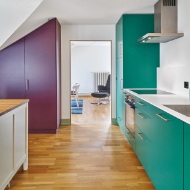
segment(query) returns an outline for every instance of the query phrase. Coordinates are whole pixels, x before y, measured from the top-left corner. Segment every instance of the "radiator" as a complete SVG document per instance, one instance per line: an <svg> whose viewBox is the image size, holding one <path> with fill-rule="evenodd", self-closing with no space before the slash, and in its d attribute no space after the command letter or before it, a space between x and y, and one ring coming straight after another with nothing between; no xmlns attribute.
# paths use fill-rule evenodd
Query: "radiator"
<svg viewBox="0 0 190 190"><path fill-rule="evenodd" d="M105 87L108 77L108 75L111 73L107 72L96 72L92 73L94 74L94 91L97 92L98 90L98 85L104 85Z"/></svg>

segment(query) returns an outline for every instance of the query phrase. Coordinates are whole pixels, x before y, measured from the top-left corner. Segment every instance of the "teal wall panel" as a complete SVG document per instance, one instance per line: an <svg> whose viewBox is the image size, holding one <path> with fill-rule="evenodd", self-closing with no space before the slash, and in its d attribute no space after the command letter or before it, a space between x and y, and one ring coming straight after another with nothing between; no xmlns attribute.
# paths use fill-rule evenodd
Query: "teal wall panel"
<svg viewBox="0 0 190 190"><path fill-rule="evenodd" d="M123 77L123 88L155 88L157 85L156 79L157 81L156 69L159 65L160 60L159 57L160 56L159 49L159 44L148 44L138 43L137 41L140 37L149 32L154 32L154 15L146 14L148 15L137 14L139 15L124 15L123 18Z"/></svg>

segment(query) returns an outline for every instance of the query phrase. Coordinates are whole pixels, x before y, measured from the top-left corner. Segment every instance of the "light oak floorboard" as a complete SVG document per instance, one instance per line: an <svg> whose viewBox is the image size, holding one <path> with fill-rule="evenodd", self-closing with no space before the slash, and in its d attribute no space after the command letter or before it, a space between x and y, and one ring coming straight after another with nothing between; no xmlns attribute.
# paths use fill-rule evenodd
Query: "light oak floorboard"
<svg viewBox="0 0 190 190"><path fill-rule="evenodd" d="M88 124L103 124L101 123L110 124L111 122L111 107L109 102L108 101L103 99L103 103L104 102L109 104L104 105L100 105L92 104L90 103L94 103L98 102L98 98L94 98L90 96L85 96L81 97L80 95L79 99L83 99L83 110L82 114L71 114L71 118L72 124L79 124L83 123ZM72 100L72 97L71 98Z"/></svg>
<svg viewBox="0 0 190 190"><path fill-rule="evenodd" d="M81 115L81 120L79 116L72 116L72 126L61 126L59 130L58 134L29 134L29 167L28 171L19 171L15 176L11 182L11 189L14 190L113 190L153 190L155 189L140 163L124 136L120 131L118 126L112 126L109 119L110 115L110 105L102 105L98 106L94 105L90 105L85 108L85 113L89 111L91 106L94 111L93 113L89 113L89 117ZM94 115L95 110L107 110L107 112L98 112ZM93 99L85 100L84 104Z"/></svg>

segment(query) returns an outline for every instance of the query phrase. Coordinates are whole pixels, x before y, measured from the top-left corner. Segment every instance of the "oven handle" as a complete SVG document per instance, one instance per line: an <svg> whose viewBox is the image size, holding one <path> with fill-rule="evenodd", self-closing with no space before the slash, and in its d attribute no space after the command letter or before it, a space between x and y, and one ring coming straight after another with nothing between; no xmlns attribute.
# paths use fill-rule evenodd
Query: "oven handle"
<svg viewBox="0 0 190 190"><path fill-rule="evenodd" d="M124 101L125 104L130 106L130 108L135 109L135 105L129 101L125 100L127 101Z"/></svg>
<svg viewBox="0 0 190 190"><path fill-rule="evenodd" d="M141 119L145 119L145 116L144 118L142 113L137 113L137 114Z"/></svg>

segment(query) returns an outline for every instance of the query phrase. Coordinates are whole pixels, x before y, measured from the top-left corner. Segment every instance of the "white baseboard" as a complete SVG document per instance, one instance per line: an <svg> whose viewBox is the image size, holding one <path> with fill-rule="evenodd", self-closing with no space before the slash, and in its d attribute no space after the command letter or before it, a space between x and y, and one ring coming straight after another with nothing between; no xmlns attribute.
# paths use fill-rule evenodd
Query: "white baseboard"
<svg viewBox="0 0 190 190"><path fill-rule="evenodd" d="M91 96L91 93L79 93L78 96Z"/></svg>

